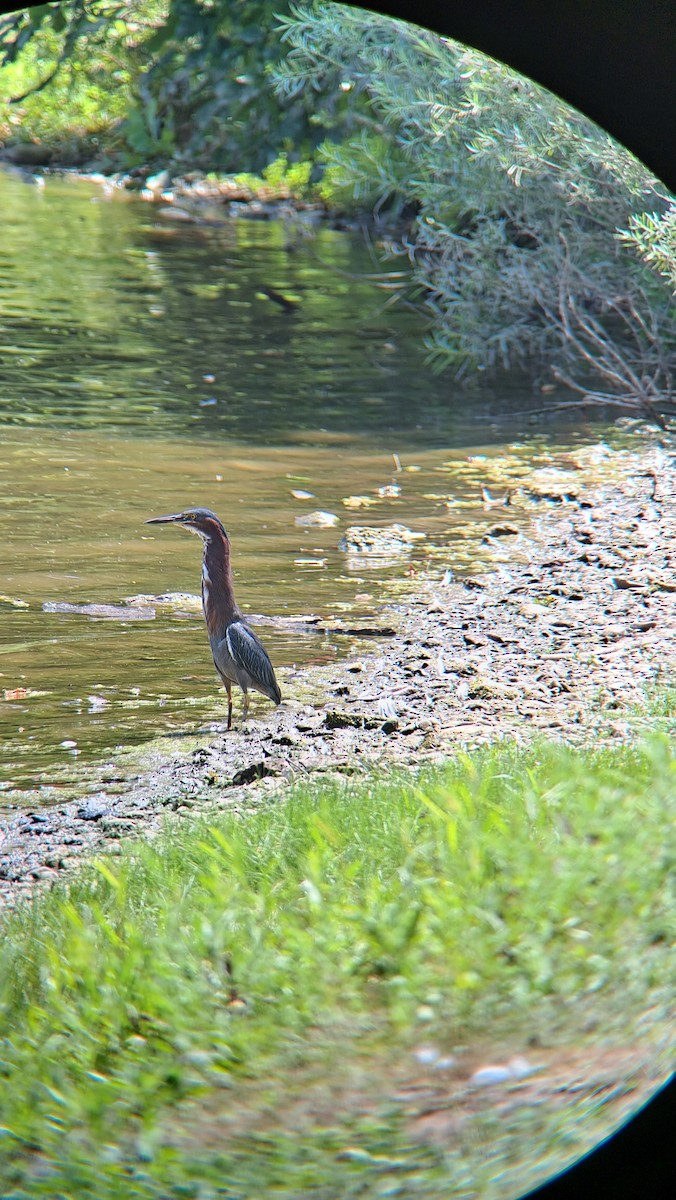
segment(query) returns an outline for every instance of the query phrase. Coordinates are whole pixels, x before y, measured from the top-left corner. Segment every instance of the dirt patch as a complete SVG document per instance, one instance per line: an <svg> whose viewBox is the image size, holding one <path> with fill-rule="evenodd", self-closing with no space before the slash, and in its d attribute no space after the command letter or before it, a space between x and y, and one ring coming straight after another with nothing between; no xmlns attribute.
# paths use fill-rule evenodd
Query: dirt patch
<svg viewBox="0 0 676 1200"><path fill-rule="evenodd" d="M581 1038L575 1045L538 1046L514 1057L514 1047L459 1046L433 1057L434 1047L422 1045L395 1053L392 1045L377 1048L348 1043L331 1069L321 1057L312 1063L312 1037L307 1040L308 1062L261 1080L237 1079L230 1090L211 1088L173 1114L162 1135L163 1144L190 1155L229 1154L234 1160L285 1142L309 1146L318 1134L333 1160L334 1182L352 1167L383 1177L404 1172L411 1188L406 1194L431 1194L427 1172L442 1164L443 1173L433 1194L446 1195L455 1172L450 1164L459 1154L465 1175L463 1194L484 1194L478 1178L479 1163L492 1179L502 1178L501 1195L521 1194L527 1172L531 1187L584 1154L646 1101L667 1076L666 1064L647 1052L646 1044L630 1046ZM513 1066L512 1077L501 1082L484 1083L495 1055ZM283 1104L275 1096L283 1088Z"/></svg>
<svg viewBox="0 0 676 1200"><path fill-rule="evenodd" d="M543 504L525 531L501 521L481 549L494 561L494 570L456 582L448 571L440 579L422 578L396 603L383 608L379 623L393 632L381 646L363 642L360 656L332 665L282 673L285 703L249 722L246 727L171 751L156 743L137 759L137 775L122 771L77 802L26 811L0 819L0 906L55 880L93 850L115 849L121 837L154 832L169 812L179 816L226 807L239 811L264 802L287 783L312 773L354 773L369 765L415 765L505 737L525 744L538 734L572 743L624 740L634 735L647 685L668 679L676 651L676 495L674 450L664 446L624 456L615 479L593 488L577 478L575 492L561 488L553 502ZM452 567L452 550L447 551L445 566Z"/></svg>

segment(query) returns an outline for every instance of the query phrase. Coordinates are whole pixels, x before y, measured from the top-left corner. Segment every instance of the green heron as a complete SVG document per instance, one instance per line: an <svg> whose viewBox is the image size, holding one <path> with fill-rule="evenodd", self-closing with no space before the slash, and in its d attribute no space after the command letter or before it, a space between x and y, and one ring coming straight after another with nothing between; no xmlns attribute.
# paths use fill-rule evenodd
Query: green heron
<svg viewBox="0 0 676 1200"><path fill-rule="evenodd" d="M232 684L236 683L244 693L243 719L246 720L249 702L248 689L254 689L269 697L277 706L281 700L281 694L270 659L264 647L242 615L234 598L233 579L230 560L230 544L225 528L214 512L204 508L195 508L180 513L149 519L146 524L178 523L203 539L202 592L203 611L215 666L225 686L228 698L228 731L232 724Z"/></svg>

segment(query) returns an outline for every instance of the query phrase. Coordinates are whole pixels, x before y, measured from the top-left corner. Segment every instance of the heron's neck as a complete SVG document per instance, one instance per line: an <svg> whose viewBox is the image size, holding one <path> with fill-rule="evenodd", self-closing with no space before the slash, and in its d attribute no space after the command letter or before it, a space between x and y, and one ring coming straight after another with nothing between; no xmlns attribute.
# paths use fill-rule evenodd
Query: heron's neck
<svg viewBox="0 0 676 1200"><path fill-rule="evenodd" d="M230 543L224 538L211 538L204 541L202 576L202 596L204 616L209 633L221 637L227 624L240 615L234 596L233 580L230 559Z"/></svg>

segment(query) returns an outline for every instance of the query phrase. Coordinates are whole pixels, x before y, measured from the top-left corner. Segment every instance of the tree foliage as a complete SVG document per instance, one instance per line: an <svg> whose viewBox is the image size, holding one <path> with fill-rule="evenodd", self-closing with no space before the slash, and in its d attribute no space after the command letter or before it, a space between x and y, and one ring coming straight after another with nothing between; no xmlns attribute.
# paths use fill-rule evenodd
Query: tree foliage
<svg viewBox="0 0 676 1200"><path fill-rule="evenodd" d="M287 7L281 0L65 0L59 4L47 4L0 18L0 65L13 64L31 45L50 37L50 65L28 90L33 94L48 87L60 72L68 73L78 52L89 61L89 78L97 83L116 66L125 69L123 84L128 93L128 109L119 133L127 146L127 161L167 160L229 171L260 171L282 151L301 151L320 141L323 133L310 123L304 97L280 104L271 87L267 71L284 53L274 15ZM15 103L27 99L24 95L14 97Z"/></svg>
<svg viewBox="0 0 676 1200"><path fill-rule="evenodd" d="M410 259L409 292L422 297L430 315L429 347L432 363L468 377L520 364L552 375L584 396L637 406L653 414L671 403L676 340L676 210L643 166L592 122L543 89L478 52L414 26L352 7L315 2L296 6L288 0L64 0L0 18L0 64L11 67L33 53L32 75L17 104L30 92L45 95L67 74L128 96L118 141L125 143L123 165L173 162L179 168L260 172L274 160L319 157L324 169L319 193L331 202L344 200L390 216L416 214L393 251ZM120 112L111 100L111 118Z"/></svg>
<svg viewBox="0 0 676 1200"><path fill-rule="evenodd" d="M433 320L429 340L431 355L440 367L452 363L460 373L530 363L547 363L557 378L582 393L650 409L671 400L671 368L676 347L673 298L662 277L645 266L673 266L673 216L665 226L666 198L641 164L589 120L545 90L480 53L410 25L340 5L317 3L294 7L282 24L288 55L276 70L277 88L286 97L310 91L318 98L319 119L347 135L322 145L323 158L332 181L375 204L412 203L418 213L410 238L398 247L411 258L414 280L423 291Z"/></svg>
<svg viewBox="0 0 676 1200"><path fill-rule="evenodd" d="M619 235L623 242L637 251L646 264L661 275L676 292L676 202L672 202L666 210L660 213L656 212L635 214L630 218L628 230L620 230Z"/></svg>
<svg viewBox="0 0 676 1200"><path fill-rule="evenodd" d="M79 141L82 153L95 151L97 134L112 128L128 111L131 82L143 65L137 51L139 36L136 26L126 27L115 21L114 15L120 6L109 2L85 10L78 4L45 4L31 9L0 16L0 66L3 70L0 91L0 138L19 140L39 139L49 146L58 145L61 159L68 160L68 143Z"/></svg>

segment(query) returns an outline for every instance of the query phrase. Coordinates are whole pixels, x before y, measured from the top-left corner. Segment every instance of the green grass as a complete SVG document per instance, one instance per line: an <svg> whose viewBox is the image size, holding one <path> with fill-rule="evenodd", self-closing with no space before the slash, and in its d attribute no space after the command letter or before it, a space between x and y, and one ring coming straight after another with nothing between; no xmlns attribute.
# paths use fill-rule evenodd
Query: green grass
<svg viewBox="0 0 676 1200"><path fill-rule="evenodd" d="M12 915L5 924L0 964L0 1187L6 1197L210 1197L382 1195L384 1177L398 1179L403 1195L448 1196L449 1158L408 1144L399 1115L381 1104L329 1104L329 1115L300 1102L332 1086L391 1072L420 1040L492 1046L510 1038L520 1051L527 1035L575 1037L592 1011L608 1024L641 1012L669 989L674 922L674 804L676 757L664 737L634 748L573 754L555 746L524 752L501 746L420 774L299 788L268 809L170 829L152 844L133 844ZM456 1163L458 1183L481 1170L484 1148L475 1141ZM296 1135L279 1126L286 1111L294 1114Z"/></svg>

